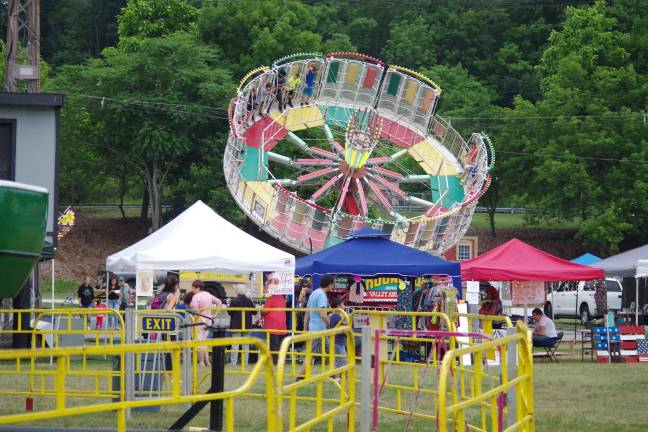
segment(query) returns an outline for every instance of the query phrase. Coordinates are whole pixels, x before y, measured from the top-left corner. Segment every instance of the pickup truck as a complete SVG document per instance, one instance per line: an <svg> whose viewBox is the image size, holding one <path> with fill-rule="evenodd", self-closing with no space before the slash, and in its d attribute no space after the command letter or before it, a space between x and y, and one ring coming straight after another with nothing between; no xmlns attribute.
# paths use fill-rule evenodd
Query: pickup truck
<svg viewBox="0 0 648 432"><path fill-rule="evenodd" d="M548 293L544 309L546 315L558 317L579 317L583 323L590 321L593 317L597 317L602 315L597 311L594 297L596 282L592 281L582 282L563 282L558 284ZM618 280L606 277L605 282L607 289L607 302L609 310L620 310L622 305L622 285Z"/></svg>

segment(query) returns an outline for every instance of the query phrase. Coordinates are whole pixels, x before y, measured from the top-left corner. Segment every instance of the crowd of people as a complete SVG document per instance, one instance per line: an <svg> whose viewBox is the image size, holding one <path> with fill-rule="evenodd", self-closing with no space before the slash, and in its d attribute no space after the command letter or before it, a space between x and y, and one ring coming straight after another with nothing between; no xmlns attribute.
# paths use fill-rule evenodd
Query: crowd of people
<svg viewBox="0 0 648 432"><path fill-rule="evenodd" d="M313 96L318 76L318 70L315 64L307 64L303 80L301 77L301 69L293 68L288 74L284 68L279 68L275 74L271 75L265 75L260 78L257 86L251 86L246 99L246 105L247 111L245 119L246 124L252 123L270 114L271 110L276 101L276 107L280 112L284 111L287 107L294 108L293 101L301 90L300 102L300 106L309 105Z"/></svg>
<svg viewBox="0 0 648 432"><path fill-rule="evenodd" d="M180 290L178 278L174 275L169 275L164 284L159 287L157 294L150 299L145 309L154 310L177 310L183 312L188 310L194 314L197 320L205 324L198 327L197 336L198 340L204 340L209 337L212 318L211 313L200 313L206 309L226 307L230 319L229 328L229 337L248 337L260 328L266 333L270 350L273 354L273 361L276 362L281 343L290 331L321 331L339 325L342 317L339 313L328 314L324 309L331 308L344 308L344 300L336 297L329 302L328 293L334 286L334 276L326 276L322 278L318 289L312 290L308 280L297 284L295 290L296 308L323 309L317 313L286 311L288 304L292 305L292 296L269 295L262 306L258 308L248 294L247 286L242 284L235 285L236 295L228 300L220 294L207 289L203 280L194 280L190 291ZM91 277L87 276L77 290L78 301L80 308L97 308L123 311L134 306L134 291L122 277L111 276L107 285L103 280L103 276L97 276L95 285ZM102 314L96 314L95 329L119 329L118 320L115 313L108 313L106 323ZM240 354L241 362L248 363L249 346L234 344L228 360L234 365L238 364ZM344 355L346 351L346 341L343 335L337 337L334 348L336 355ZM198 363L203 366L210 366L210 356L205 348L198 351ZM320 339L313 341L313 354L322 353Z"/></svg>
<svg viewBox="0 0 648 432"><path fill-rule="evenodd" d="M262 307L258 308L248 294L247 286L242 284L235 285L235 295L227 301L223 290L216 292L206 287L202 280L194 280L189 291L180 290L178 278L171 274L146 306L151 310L167 310L190 311L202 325L198 327L197 340L206 340L209 336L213 321L212 314L206 309L227 307L229 318L229 336L234 338L260 335L267 342L272 353L273 362L277 363L277 356L284 338L292 331L320 332L341 325L342 315L330 310L345 309L345 297L330 297L329 293L335 287L335 278L331 275L322 277L318 288L313 290L307 279L294 286L295 308L308 310L295 312L286 308L294 302L291 296L272 294L267 297ZM105 285L102 276L98 276L93 286L91 277L86 277L79 287L77 292L80 307L122 310L132 307L134 293L123 277L111 276ZM532 317L536 324L533 333L533 346L548 347L555 345L557 335L554 322L539 309L533 309ZM314 339L310 351L317 357L330 349L334 350L336 368L344 365L346 354L346 335L336 335L334 346L323 352L321 343L322 339ZM502 315L502 304L498 290L492 286L487 286L479 310L479 315ZM250 346L233 343L228 360L234 366L239 362L248 363ZM210 367L210 358L207 348L198 350L198 364L206 367ZM118 321L115 314L108 314L107 329L118 329ZM104 325L103 314L97 314L95 328L102 329ZM420 290L420 300L413 299L412 303L423 304L424 290Z"/></svg>

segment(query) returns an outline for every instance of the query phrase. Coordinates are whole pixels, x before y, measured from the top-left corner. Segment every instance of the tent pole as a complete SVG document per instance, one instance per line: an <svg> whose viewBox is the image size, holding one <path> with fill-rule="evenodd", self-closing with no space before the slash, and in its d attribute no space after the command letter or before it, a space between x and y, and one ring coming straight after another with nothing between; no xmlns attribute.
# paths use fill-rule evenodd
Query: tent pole
<svg viewBox="0 0 648 432"><path fill-rule="evenodd" d="M575 321L574 326L574 341L577 341L576 333L577 333L577 322L583 318L580 316L580 312L578 307L579 299L578 286L578 282L576 285L576 309L575 309L578 315L578 317Z"/></svg>
<svg viewBox="0 0 648 432"><path fill-rule="evenodd" d="M51 309L55 309L55 260L56 259L52 258L51 271Z"/></svg>
<svg viewBox="0 0 648 432"><path fill-rule="evenodd" d="M552 305L551 310L552 314L551 318L554 323L555 323L555 297L557 290L556 285L551 284L552 290Z"/></svg>
<svg viewBox="0 0 648 432"><path fill-rule="evenodd" d="M295 308L295 296L294 291L293 289L293 293L291 296L291 335L294 336L295 334L295 330L297 323L296 324L296 319L297 315L294 310Z"/></svg>
<svg viewBox="0 0 648 432"><path fill-rule="evenodd" d="M635 300L635 325L638 326L639 316L639 277L635 276L636 285Z"/></svg>

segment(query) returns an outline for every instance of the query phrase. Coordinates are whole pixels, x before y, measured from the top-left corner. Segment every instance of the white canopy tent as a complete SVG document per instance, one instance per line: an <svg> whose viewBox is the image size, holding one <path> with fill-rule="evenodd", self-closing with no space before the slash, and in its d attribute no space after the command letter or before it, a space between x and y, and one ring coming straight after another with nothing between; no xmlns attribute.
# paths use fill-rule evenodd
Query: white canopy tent
<svg viewBox="0 0 648 432"><path fill-rule="evenodd" d="M273 271L294 273L295 263L294 256L264 243L241 230L220 216L200 200L160 229L142 240L123 250L108 257L106 261L106 270L117 272L135 272L139 270L223 270L235 273L244 273L260 271Z"/></svg>

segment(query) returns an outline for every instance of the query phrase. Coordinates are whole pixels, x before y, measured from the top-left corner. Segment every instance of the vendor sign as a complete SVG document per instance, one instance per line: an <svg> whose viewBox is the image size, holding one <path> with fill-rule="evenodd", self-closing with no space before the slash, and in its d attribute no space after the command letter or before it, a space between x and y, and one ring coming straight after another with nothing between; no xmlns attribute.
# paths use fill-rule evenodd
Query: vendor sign
<svg viewBox="0 0 648 432"><path fill-rule="evenodd" d="M512 303L513 306L535 305L540 305L545 303L545 297L544 282L540 281L512 281L511 291Z"/></svg>
<svg viewBox="0 0 648 432"><path fill-rule="evenodd" d="M153 270L137 270L136 275L136 296L141 297L151 297L153 294L154 272Z"/></svg>
<svg viewBox="0 0 648 432"><path fill-rule="evenodd" d="M397 302L398 290L405 287L405 283L402 279L394 277L378 277L374 278L370 278L364 279L366 289L364 295L364 302Z"/></svg>
<svg viewBox="0 0 648 432"><path fill-rule="evenodd" d="M216 273L218 272L202 272L180 271L180 281L192 281L197 279L210 281L229 282L235 282L246 283L250 280L248 274Z"/></svg>
<svg viewBox="0 0 648 432"><path fill-rule="evenodd" d="M292 295L294 292L294 274L289 272L264 272L263 276L264 280L263 287L263 296L272 295Z"/></svg>

